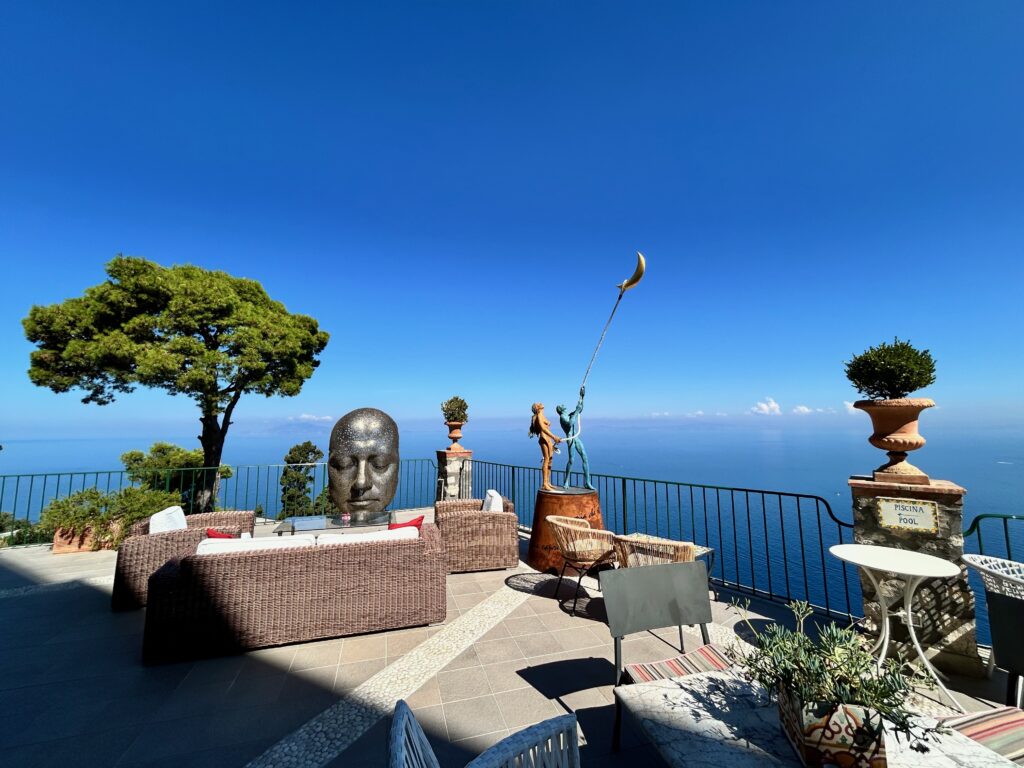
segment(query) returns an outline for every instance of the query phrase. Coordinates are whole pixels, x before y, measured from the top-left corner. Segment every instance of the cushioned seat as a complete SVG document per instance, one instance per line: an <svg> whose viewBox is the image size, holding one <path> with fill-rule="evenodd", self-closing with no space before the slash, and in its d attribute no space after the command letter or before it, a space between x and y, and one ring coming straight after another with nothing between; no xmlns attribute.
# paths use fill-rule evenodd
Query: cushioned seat
<svg viewBox="0 0 1024 768"><path fill-rule="evenodd" d="M1000 755L1020 765L1024 765L1024 711L1015 707L1007 706L966 715L942 719L942 724L952 728Z"/></svg>
<svg viewBox="0 0 1024 768"><path fill-rule="evenodd" d="M635 683L640 683L683 676L695 673L724 670L732 667L732 663L723 651L711 643L697 649L672 658L654 662L627 664L624 668L625 674Z"/></svg>

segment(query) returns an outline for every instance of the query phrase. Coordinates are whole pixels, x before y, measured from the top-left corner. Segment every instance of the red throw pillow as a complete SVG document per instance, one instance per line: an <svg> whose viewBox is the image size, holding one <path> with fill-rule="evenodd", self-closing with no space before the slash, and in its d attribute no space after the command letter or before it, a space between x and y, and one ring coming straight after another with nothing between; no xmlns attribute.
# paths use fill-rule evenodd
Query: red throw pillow
<svg viewBox="0 0 1024 768"><path fill-rule="evenodd" d="M206 528L206 534L208 538L227 539L234 538L233 534L221 531L215 528Z"/></svg>
<svg viewBox="0 0 1024 768"><path fill-rule="evenodd" d="M424 520L424 516L422 515L403 523L390 523L387 530L393 530L408 527L413 527L420 529Z"/></svg>

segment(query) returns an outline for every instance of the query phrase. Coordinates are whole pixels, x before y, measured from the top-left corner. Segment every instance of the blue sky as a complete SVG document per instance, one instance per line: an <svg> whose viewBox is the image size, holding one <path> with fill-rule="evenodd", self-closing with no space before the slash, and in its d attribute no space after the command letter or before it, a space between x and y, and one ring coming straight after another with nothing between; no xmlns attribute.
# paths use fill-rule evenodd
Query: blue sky
<svg viewBox="0 0 1024 768"><path fill-rule="evenodd" d="M192 428L193 403L141 390L104 409L33 387L25 376L30 348L19 325L31 305L58 302L103 279L103 263L120 251L168 264L189 262L257 279L291 310L314 315L332 335L320 368L298 398L244 399L236 417L239 431L338 415L360 405L376 405L404 418L435 418L440 400L459 392L477 417L528 416L529 403L570 401L636 249L650 259L646 280L625 298L588 384L590 414L610 418L849 419L843 402L856 399L841 365L851 354L895 335L932 350L939 380L930 390L946 420L1022 418L1021 291L1024 218L1024 5L1017 3L516 3L239 4L6 3L0 13L0 250L5 266L0 295L0 389L5 437Z"/></svg>

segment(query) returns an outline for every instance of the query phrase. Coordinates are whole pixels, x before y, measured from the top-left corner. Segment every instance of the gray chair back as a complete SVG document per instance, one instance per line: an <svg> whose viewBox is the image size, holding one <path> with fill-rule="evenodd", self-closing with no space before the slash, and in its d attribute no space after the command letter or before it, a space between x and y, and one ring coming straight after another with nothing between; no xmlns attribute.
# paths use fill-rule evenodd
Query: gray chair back
<svg viewBox="0 0 1024 768"><path fill-rule="evenodd" d="M615 643L616 683L622 680L621 638L628 634L674 626L699 624L704 642L710 642L706 625L712 621L712 615L707 572L705 562L694 561L618 569L601 573L600 579L610 631Z"/></svg>

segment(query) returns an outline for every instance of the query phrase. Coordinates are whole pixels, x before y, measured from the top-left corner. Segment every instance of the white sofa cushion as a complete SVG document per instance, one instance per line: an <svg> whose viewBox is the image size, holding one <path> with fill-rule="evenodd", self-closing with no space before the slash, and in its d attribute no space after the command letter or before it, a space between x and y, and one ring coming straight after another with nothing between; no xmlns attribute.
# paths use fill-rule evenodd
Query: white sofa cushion
<svg viewBox="0 0 1024 768"><path fill-rule="evenodd" d="M150 516L149 521L149 533L151 534L177 530L182 530L187 529L187 524L184 512L181 506L172 506Z"/></svg>
<svg viewBox="0 0 1024 768"><path fill-rule="evenodd" d="M247 539L231 539L209 538L203 539L199 544L196 551L196 555L206 555L264 550L273 549L311 547L316 545L315 537L311 535L294 535L286 537L266 537Z"/></svg>
<svg viewBox="0 0 1024 768"><path fill-rule="evenodd" d="M486 492L482 508L483 511L490 512L503 512L503 500L500 494L495 490L491 489Z"/></svg>
<svg viewBox="0 0 1024 768"><path fill-rule="evenodd" d="M317 538L317 545L363 543L382 541L391 541L415 539L419 538L419 530L412 526L406 526L398 529L359 533L337 534L320 534Z"/></svg>

